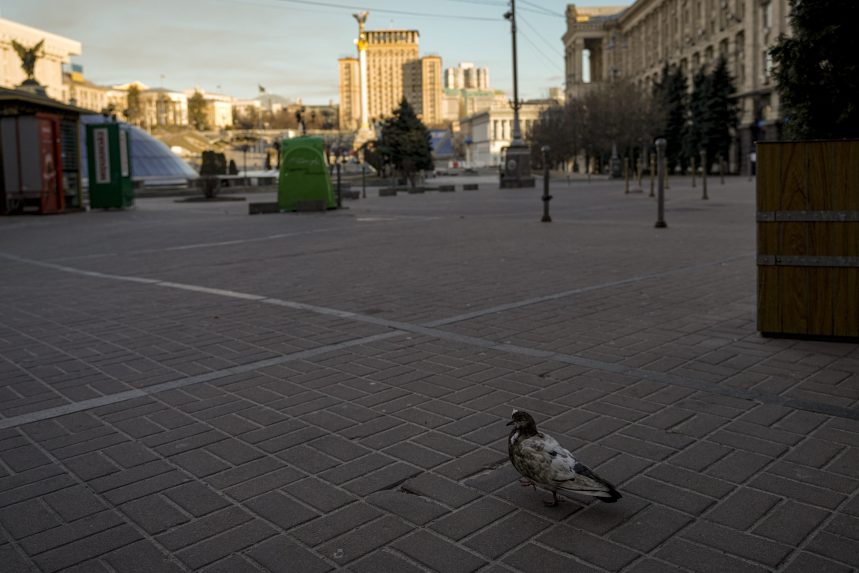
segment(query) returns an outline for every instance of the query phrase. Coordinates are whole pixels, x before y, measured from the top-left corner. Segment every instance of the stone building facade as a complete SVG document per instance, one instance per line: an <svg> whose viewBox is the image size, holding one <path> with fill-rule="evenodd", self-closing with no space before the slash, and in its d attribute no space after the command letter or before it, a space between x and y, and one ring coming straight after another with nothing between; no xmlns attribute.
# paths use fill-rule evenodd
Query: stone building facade
<svg viewBox="0 0 859 573"><path fill-rule="evenodd" d="M746 170L754 141L779 138L783 118L772 76L772 61L767 52L781 34L789 34L788 0L638 0L628 7L579 7L569 4L566 11L567 30L563 37L565 52L566 96L570 98L580 97L590 86L622 77L630 79L642 89L650 90L654 81L659 81L664 65L679 66L690 79L699 68L713 64L720 56L725 58L736 85L735 95L740 111L740 130L731 162L734 170Z"/></svg>
<svg viewBox="0 0 859 573"><path fill-rule="evenodd" d="M405 96L428 127L441 123L442 107L442 62L440 57L432 55L421 57L419 53L419 32L415 30L366 31L367 47L368 111L370 122L376 122L390 116ZM360 118L360 78L358 57L339 58L340 94L340 129L357 129Z"/></svg>

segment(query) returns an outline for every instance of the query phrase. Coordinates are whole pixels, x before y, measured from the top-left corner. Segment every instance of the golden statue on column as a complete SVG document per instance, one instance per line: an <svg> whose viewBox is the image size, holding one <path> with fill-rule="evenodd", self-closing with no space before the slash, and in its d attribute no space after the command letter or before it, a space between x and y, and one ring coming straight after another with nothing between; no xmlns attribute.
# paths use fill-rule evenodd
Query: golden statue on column
<svg viewBox="0 0 859 573"><path fill-rule="evenodd" d="M355 42L358 50L359 60L360 96L360 119L358 132L355 139L355 147L357 148L365 142L374 138L374 134L369 125L368 85L367 76L367 56L366 52L368 43L365 31L365 25L369 12L363 11L352 15L359 24L359 34Z"/></svg>

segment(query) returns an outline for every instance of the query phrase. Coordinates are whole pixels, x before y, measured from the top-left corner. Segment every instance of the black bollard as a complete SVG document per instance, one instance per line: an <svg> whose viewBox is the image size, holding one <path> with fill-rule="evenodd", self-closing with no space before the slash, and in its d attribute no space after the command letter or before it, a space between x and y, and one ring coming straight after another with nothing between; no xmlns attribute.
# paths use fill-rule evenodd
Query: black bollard
<svg viewBox="0 0 859 573"><path fill-rule="evenodd" d="M657 220L655 224L655 228L666 228L667 224L664 219L664 199L665 177L665 166L664 155L667 142L664 138L656 139L657 161L658 168L657 197L658 211Z"/></svg>
<svg viewBox="0 0 859 573"><path fill-rule="evenodd" d="M336 201L338 209L342 207L342 202L341 179L341 165L338 159L336 166L337 191Z"/></svg>
<svg viewBox="0 0 859 573"><path fill-rule="evenodd" d="M544 184L542 200L544 208L543 211L543 216L540 222L551 222L552 220L549 213L549 203L552 197L549 193L549 183L550 177L549 170L548 153L550 149L549 146L543 146L542 148L544 168Z"/></svg>

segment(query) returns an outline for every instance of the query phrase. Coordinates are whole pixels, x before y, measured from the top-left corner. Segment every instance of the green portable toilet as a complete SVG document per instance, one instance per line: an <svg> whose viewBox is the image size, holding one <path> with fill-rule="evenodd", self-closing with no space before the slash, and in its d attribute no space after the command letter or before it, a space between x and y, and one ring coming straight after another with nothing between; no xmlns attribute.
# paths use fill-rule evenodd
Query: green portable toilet
<svg viewBox="0 0 859 573"><path fill-rule="evenodd" d="M278 189L278 206L281 211L323 210L337 208L328 168L325 160L323 139L316 137L299 137L294 139L287 139L282 142L282 157Z"/></svg>
<svg viewBox="0 0 859 573"><path fill-rule="evenodd" d="M123 208L132 206L134 202L133 183L131 177L130 143L128 133L116 123L86 125L89 185L89 200L91 208Z"/></svg>

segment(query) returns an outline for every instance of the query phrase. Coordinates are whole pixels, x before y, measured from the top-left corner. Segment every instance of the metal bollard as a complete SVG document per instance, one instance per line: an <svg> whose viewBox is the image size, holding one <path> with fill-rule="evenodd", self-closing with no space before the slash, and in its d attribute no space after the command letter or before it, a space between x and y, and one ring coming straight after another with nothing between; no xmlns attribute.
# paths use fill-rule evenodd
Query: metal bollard
<svg viewBox="0 0 859 573"><path fill-rule="evenodd" d="M623 166L625 185L625 194L629 194L629 179L630 181L629 172L629 159L626 157L624 157L623 162Z"/></svg>
<svg viewBox="0 0 859 573"><path fill-rule="evenodd" d="M666 228L667 224L664 219L664 199L665 177L665 164L664 155L667 142L663 137L655 141L657 153L657 163L659 167L658 175L657 196L658 211L657 214L657 220L655 224L655 228Z"/></svg>
<svg viewBox="0 0 859 573"><path fill-rule="evenodd" d="M543 154L544 172L544 184L542 200L543 202L543 214L541 222L551 222L552 220L549 213L549 203L552 197L549 193L549 182L550 178L548 157L548 153L550 150L550 146L543 146L541 150Z"/></svg>
<svg viewBox="0 0 859 573"><path fill-rule="evenodd" d="M656 173L656 165L657 163L655 155L651 155L650 168L650 190L649 197L655 197L654 190L654 185Z"/></svg>
<svg viewBox="0 0 859 573"><path fill-rule="evenodd" d="M339 161L336 164L336 171L337 191L336 204L338 209L342 207L342 200L341 177L341 165Z"/></svg>
<svg viewBox="0 0 859 573"><path fill-rule="evenodd" d="M702 173L702 200L708 200L707 187L707 159L706 150L701 150L700 153L701 157Z"/></svg>
<svg viewBox="0 0 859 573"><path fill-rule="evenodd" d="M695 159L693 156L691 159L691 171L692 177L691 184L692 188L696 188L696 176L697 172Z"/></svg>

